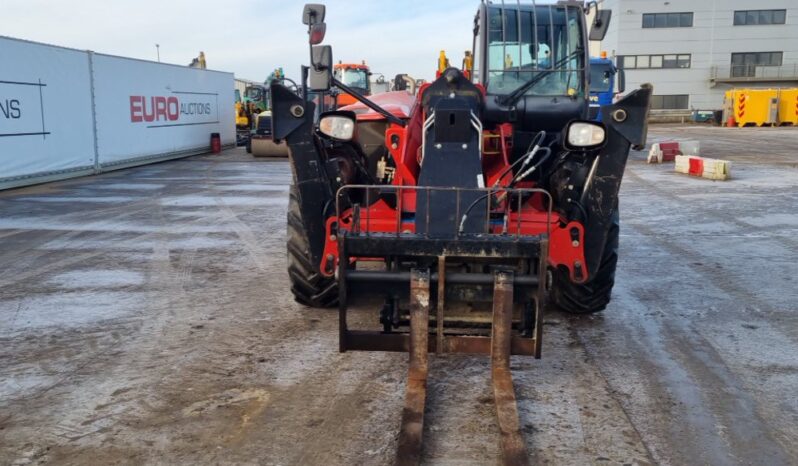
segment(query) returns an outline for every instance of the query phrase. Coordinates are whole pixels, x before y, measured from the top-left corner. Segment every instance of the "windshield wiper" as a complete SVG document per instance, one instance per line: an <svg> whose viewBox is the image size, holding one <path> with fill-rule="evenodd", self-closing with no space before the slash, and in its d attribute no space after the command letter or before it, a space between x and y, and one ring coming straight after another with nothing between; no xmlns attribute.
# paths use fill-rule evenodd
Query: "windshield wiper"
<svg viewBox="0 0 798 466"><path fill-rule="evenodd" d="M531 78L511 93L500 99L499 102L502 105L512 105L516 103L520 97L524 95L526 92L543 79L543 78L556 71L562 71L558 68L573 58L578 56L583 53L583 49L577 48L570 54L564 57L554 64L548 69L540 70L537 75Z"/></svg>

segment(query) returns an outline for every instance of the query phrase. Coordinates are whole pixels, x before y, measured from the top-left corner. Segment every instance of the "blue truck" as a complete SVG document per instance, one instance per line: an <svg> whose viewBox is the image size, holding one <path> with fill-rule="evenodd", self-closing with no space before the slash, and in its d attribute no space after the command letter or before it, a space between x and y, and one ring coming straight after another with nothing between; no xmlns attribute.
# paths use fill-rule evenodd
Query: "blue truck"
<svg viewBox="0 0 798 466"><path fill-rule="evenodd" d="M625 76L623 70L616 67L611 59L604 57L591 57L590 62L590 119L597 121L601 121L600 107L612 104L615 95L624 92L625 84Z"/></svg>

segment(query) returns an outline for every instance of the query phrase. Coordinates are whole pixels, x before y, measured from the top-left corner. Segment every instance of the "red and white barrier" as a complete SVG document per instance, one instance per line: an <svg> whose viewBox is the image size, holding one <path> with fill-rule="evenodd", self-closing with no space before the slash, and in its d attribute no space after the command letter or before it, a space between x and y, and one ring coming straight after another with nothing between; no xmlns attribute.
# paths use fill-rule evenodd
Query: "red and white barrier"
<svg viewBox="0 0 798 466"><path fill-rule="evenodd" d="M670 162L674 161L676 156L683 155L699 155L700 145L698 141L684 140L686 141L663 141L652 145L647 160L648 163L655 163Z"/></svg>
<svg viewBox="0 0 798 466"><path fill-rule="evenodd" d="M730 176L731 163L729 161L707 158L696 156L682 156L680 155L675 157L675 172L715 180L728 180Z"/></svg>

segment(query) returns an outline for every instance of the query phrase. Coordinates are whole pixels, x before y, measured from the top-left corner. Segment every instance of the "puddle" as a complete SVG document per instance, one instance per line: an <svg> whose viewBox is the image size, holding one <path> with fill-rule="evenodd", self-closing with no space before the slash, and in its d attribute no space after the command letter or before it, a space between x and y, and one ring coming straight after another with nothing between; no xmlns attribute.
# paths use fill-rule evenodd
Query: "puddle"
<svg viewBox="0 0 798 466"><path fill-rule="evenodd" d="M0 300L0 337L26 332L32 332L42 328L57 327L61 329L82 327L103 320L131 315L141 311L142 303L146 301L146 293L132 292L85 291L66 293L62 292L34 295L22 299Z"/></svg>
<svg viewBox="0 0 798 466"><path fill-rule="evenodd" d="M228 206L253 206L276 205L283 205L287 204L287 198L283 198L251 196L225 196L221 197L209 196L198 196L163 197L160 201L161 205L166 206L179 206L202 207L207 207L223 205Z"/></svg>
<svg viewBox="0 0 798 466"><path fill-rule="evenodd" d="M145 277L142 273L126 270L109 270L95 270L71 271L55 275L46 281L47 284L51 284L65 288L77 289L88 288L107 288L129 286L139 286L145 284Z"/></svg>
<svg viewBox="0 0 798 466"><path fill-rule="evenodd" d="M286 185L260 184L238 184L234 185L218 185L214 186L214 189L225 191L267 191L288 192L290 186Z"/></svg>
<svg viewBox="0 0 798 466"><path fill-rule="evenodd" d="M137 200L140 198L125 196L69 196L65 197L49 196L43 196L39 197L19 197L8 201L18 201L52 203L129 203Z"/></svg>
<svg viewBox="0 0 798 466"><path fill-rule="evenodd" d="M155 190L164 188L167 186L164 184L142 183L115 183L113 184L106 184L104 185L100 184L95 186L96 189L107 189L130 190Z"/></svg>

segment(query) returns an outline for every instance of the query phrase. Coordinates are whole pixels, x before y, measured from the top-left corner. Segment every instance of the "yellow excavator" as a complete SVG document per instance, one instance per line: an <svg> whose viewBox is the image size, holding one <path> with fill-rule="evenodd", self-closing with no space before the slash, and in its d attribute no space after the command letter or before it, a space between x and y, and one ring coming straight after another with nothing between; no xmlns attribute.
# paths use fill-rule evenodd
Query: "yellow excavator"
<svg viewBox="0 0 798 466"><path fill-rule="evenodd" d="M250 114L247 110L247 107L242 99L240 89L235 89L235 120L237 141L237 145L244 145L249 136L250 130Z"/></svg>

